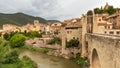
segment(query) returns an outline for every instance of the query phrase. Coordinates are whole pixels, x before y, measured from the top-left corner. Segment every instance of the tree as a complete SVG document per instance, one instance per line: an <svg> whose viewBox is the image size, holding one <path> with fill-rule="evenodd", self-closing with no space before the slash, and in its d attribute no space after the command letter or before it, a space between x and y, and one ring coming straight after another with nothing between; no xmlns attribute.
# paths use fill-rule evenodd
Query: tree
<svg viewBox="0 0 120 68"><path fill-rule="evenodd" d="M53 40L52 38L48 44L53 44L57 43L57 44L61 45L61 39L58 37L54 37Z"/></svg>
<svg viewBox="0 0 120 68"><path fill-rule="evenodd" d="M72 39L69 41L68 41L66 46L69 48L72 47L78 47L79 43L79 40L74 38Z"/></svg>
<svg viewBox="0 0 120 68"><path fill-rule="evenodd" d="M7 53L4 58L5 58L4 62L2 63L14 63L18 61L19 60L18 56L19 58L18 52L16 50L12 50L12 51Z"/></svg>
<svg viewBox="0 0 120 68"><path fill-rule="evenodd" d="M9 40L10 36L8 33L5 33L3 36L5 40Z"/></svg>
<svg viewBox="0 0 120 68"><path fill-rule="evenodd" d="M87 13L87 15L93 15L92 9L91 11L90 9Z"/></svg>
<svg viewBox="0 0 120 68"><path fill-rule="evenodd" d="M16 34L13 36L12 37L10 40L10 45L13 47L19 47L24 45L25 37L23 34Z"/></svg>
<svg viewBox="0 0 120 68"><path fill-rule="evenodd" d="M14 35L18 33L16 30L15 32L5 33L3 36L5 40L10 40L10 38Z"/></svg>
<svg viewBox="0 0 120 68"><path fill-rule="evenodd" d="M38 37L42 37L42 34L36 31L32 31L24 34L26 35L26 36L31 38Z"/></svg>
<svg viewBox="0 0 120 68"><path fill-rule="evenodd" d="M111 15L115 13L116 11L116 10L113 6L109 6L107 10L108 14Z"/></svg>
<svg viewBox="0 0 120 68"><path fill-rule="evenodd" d="M94 11L95 14L99 14L100 9L99 8L95 8Z"/></svg>

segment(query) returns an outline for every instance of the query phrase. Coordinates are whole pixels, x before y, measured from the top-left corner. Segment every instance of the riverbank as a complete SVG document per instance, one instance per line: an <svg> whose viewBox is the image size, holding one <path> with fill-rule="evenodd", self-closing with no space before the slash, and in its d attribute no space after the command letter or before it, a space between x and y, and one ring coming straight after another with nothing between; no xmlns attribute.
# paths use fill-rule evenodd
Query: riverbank
<svg viewBox="0 0 120 68"><path fill-rule="evenodd" d="M25 45L27 45L28 46L27 49L33 49L33 50L36 50L37 49L38 50L39 47L40 49L43 48L43 49L49 49L53 51L50 51L47 54L52 56L62 57L67 59L76 58L76 54L80 53L80 48L79 47L71 47L71 48L67 48L64 50L64 53L62 52L62 46L58 44L55 43L55 44L48 44L50 40L50 38L29 38L25 40ZM33 48L31 48L32 46ZM35 49L34 49L35 48Z"/></svg>
<svg viewBox="0 0 120 68"><path fill-rule="evenodd" d="M40 52L28 50L26 49L21 49L20 57L25 56L25 55L29 57L36 63L37 63L38 68L81 68L81 66L76 63L75 64L75 60L70 60L59 57L51 56L48 55Z"/></svg>
<svg viewBox="0 0 120 68"><path fill-rule="evenodd" d="M47 56L55 57L59 58L68 59L68 57L65 56L61 54L60 56L60 54L61 52L57 50L50 49L46 48L40 48L29 46L24 46L19 49L22 49L28 50L32 51L37 52L41 54L41 53L46 55ZM81 68L89 67L89 62L87 58L85 57L86 58L80 57L80 54L78 54L74 57L76 58L69 58L70 61L71 61L80 65ZM72 50L71 48L70 50ZM63 58L63 56L64 56L64 57ZM74 60L75 61L73 61L73 60Z"/></svg>
<svg viewBox="0 0 120 68"><path fill-rule="evenodd" d="M19 58L19 53L18 49L15 48L11 48L8 41L4 40L5 39L0 38L0 68L37 68L37 64L28 57L26 56L22 56L24 57Z"/></svg>
<svg viewBox="0 0 120 68"><path fill-rule="evenodd" d="M23 46L19 48L21 49L25 49L38 52L46 54L51 51L54 51L52 49L44 48L40 48L29 46Z"/></svg>

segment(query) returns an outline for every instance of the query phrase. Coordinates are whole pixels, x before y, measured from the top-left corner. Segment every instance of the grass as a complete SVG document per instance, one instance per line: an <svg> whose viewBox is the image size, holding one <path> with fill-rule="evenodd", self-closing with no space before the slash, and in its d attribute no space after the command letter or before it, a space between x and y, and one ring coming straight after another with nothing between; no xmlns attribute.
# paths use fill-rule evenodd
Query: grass
<svg viewBox="0 0 120 68"><path fill-rule="evenodd" d="M45 54L49 52L50 50L51 52L51 49L45 48L38 48L30 46L24 46L20 48L25 49L26 49L39 52L41 53L45 53Z"/></svg>

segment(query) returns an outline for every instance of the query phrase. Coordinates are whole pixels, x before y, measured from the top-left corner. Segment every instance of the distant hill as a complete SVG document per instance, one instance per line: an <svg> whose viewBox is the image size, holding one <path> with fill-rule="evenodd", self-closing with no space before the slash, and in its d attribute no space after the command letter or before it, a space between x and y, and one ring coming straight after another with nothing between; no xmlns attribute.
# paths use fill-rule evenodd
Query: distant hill
<svg viewBox="0 0 120 68"><path fill-rule="evenodd" d="M11 24L20 25L24 25L28 23L33 23L34 20L38 20L42 23L51 22L60 22L56 20L49 20L43 19L45 18L31 16L23 13L7 14L0 13L0 26L2 26L4 24Z"/></svg>

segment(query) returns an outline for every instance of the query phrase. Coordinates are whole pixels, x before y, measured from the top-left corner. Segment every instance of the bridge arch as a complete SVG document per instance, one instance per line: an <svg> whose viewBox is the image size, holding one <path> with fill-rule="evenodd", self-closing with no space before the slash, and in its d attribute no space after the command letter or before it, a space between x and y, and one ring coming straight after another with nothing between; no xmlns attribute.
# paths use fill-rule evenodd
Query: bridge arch
<svg viewBox="0 0 120 68"><path fill-rule="evenodd" d="M92 68L101 68L100 59L99 61L99 56L96 49L93 49L92 54Z"/></svg>

